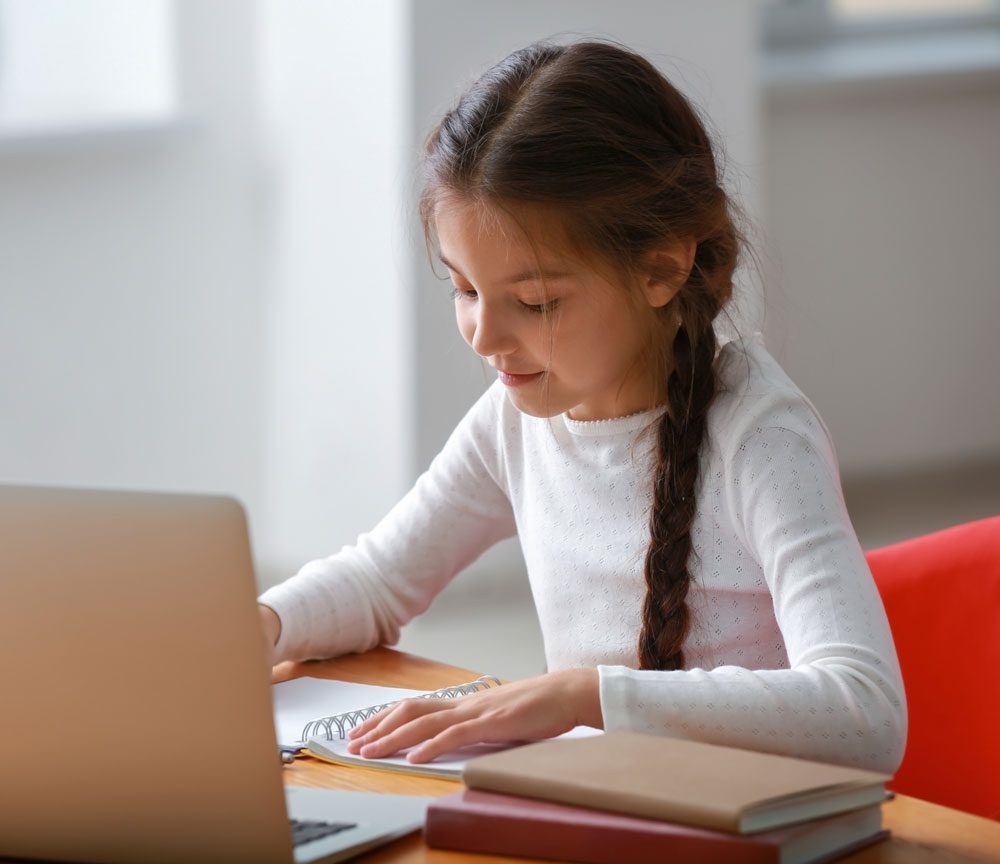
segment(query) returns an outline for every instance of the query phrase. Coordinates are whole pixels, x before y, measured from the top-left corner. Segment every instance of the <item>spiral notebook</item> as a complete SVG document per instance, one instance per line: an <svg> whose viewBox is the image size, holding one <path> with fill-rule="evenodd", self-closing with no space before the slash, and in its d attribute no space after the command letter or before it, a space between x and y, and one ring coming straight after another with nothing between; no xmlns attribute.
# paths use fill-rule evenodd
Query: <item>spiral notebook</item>
<svg viewBox="0 0 1000 864"><path fill-rule="evenodd" d="M345 740L350 729L387 707L408 698L453 698L500 685L500 679L486 674L473 681L431 691L386 687L329 679L302 677L272 685L275 726L279 748L293 752L300 751L311 738L328 741Z"/></svg>
<svg viewBox="0 0 1000 864"><path fill-rule="evenodd" d="M455 752L441 756L429 763L409 763L402 752L386 758L368 759L347 752L347 731L390 705L407 698L451 699L502 684L497 677L486 675L472 681L433 691L408 690L326 679L301 678L273 685L275 723L280 749L296 753L305 753L335 764L434 776L459 780L466 763L472 759L526 742L509 742L471 745ZM559 737L578 737L601 734L601 730L580 726Z"/></svg>

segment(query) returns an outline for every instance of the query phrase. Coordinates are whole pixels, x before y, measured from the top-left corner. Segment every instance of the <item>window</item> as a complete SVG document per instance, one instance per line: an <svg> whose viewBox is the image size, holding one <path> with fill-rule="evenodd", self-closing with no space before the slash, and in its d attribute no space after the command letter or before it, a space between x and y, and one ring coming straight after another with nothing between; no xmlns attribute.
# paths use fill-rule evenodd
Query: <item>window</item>
<svg viewBox="0 0 1000 864"><path fill-rule="evenodd" d="M173 64L173 9L171 0L0 0L0 132L9 134L163 120L174 114L176 93Z"/></svg>
<svg viewBox="0 0 1000 864"><path fill-rule="evenodd" d="M994 0L831 0L830 7L834 18L844 22L878 19L912 19L921 16L951 16L993 12Z"/></svg>
<svg viewBox="0 0 1000 864"><path fill-rule="evenodd" d="M973 29L1000 24L1000 0L772 0L764 9L764 36L768 47L792 47L811 42L828 43L872 36L901 35Z"/></svg>

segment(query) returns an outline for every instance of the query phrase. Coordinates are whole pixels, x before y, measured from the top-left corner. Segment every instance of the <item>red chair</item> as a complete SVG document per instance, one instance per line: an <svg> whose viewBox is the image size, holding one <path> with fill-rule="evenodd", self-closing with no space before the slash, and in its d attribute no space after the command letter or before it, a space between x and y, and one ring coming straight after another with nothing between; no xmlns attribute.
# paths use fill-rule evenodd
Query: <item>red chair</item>
<svg viewBox="0 0 1000 864"><path fill-rule="evenodd" d="M1000 516L963 524L865 553L883 601L892 630L906 690L909 718L908 739L902 763L890 786L898 792L1000 821Z"/></svg>

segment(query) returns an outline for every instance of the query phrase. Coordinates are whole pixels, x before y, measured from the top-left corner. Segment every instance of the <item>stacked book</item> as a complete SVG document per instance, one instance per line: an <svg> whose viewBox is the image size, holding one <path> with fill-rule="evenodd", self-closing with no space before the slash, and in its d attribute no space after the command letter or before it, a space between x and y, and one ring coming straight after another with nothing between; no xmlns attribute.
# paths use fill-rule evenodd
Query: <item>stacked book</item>
<svg viewBox="0 0 1000 864"><path fill-rule="evenodd" d="M881 808L890 775L748 750L628 732L613 732L593 737L538 742L469 760L462 774L467 788L430 804L424 838L431 847L593 864L716 862L731 864L814 864L829 861L889 836L883 828Z"/></svg>

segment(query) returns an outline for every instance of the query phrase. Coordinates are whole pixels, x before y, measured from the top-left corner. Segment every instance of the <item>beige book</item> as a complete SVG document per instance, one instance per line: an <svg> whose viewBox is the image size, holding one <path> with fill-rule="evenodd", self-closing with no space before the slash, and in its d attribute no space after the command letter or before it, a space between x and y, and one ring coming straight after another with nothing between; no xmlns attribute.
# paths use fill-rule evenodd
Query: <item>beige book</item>
<svg viewBox="0 0 1000 864"><path fill-rule="evenodd" d="M466 764L462 776L469 788L524 796L737 833L748 833L788 825L881 802L886 796L884 785L892 776L870 771L711 744L622 731L587 738L543 741L479 758Z"/></svg>

